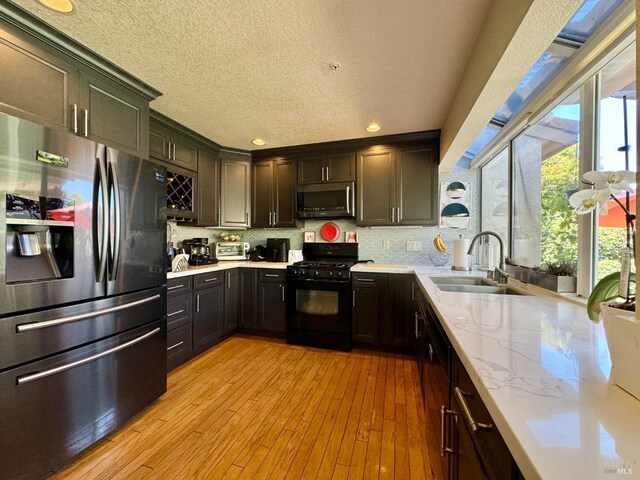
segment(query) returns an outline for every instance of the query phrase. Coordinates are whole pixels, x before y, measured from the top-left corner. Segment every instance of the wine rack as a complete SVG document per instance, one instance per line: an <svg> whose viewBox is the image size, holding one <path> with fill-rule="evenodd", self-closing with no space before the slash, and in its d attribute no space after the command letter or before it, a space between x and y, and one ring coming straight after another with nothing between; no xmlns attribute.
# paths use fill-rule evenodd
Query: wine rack
<svg viewBox="0 0 640 480"><path fill-rule="evenodd" d="M195 206L196 196L196 188L197 180L195 174L192 174L174 169L167 170L167 217L172 218L188 219L196 217L196 210Z"/></svg>

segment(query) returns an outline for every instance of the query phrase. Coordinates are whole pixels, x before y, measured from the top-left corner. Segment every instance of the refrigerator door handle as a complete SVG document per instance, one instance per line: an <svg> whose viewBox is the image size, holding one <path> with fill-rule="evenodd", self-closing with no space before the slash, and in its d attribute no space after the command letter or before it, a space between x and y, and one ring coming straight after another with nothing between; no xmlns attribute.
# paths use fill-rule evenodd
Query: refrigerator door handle
<svg viewBox="0 0 640 480"><path fill-rule="evenodd" d="M122 350L130 347L160 332L160 327L156 327L156 328L138 337L123 344L107 350L98 354L71 363L47 370L18 378L17 379L17 384L21 385L59 373L94 361Z"/></svg>
<svg viewBox="0 0 640 480"><path fill-rule="evenodd" d="M111 187L110 196L113 195L114 203L113 211L114 217L114 230L112 233L111 231L113 248L111 270L109 277L110 280L114 280L117 278L118 268L120 258L121 236L121 224L122 220L121 215L121 207L119 181L118 182L117 170L113 162L109 161L108 163L110 171ZM109 158L111 155L111 149L107 148Z"/></svg>
<svg viewBox="0 0 640 480"><path fill-rule="evenodd" d="M16 329L18 333L46 328L59 325L87 319L125 310L154 301L160 299L160 294L156 294L149 297L124 304L96 311L65 317L39 322L35 322L18 325Z"/></svg>
<svg viewBox="0 0 640 480"><path fill-rule="evenodd" d="M102 150L102 154L99 153L97 160L102 201L102 243L100 246L97 280L99 282L103 281L106 273L108 250L109 245L108 242L109 218L109 198L107 173L104 158L105 147L101 145L98 147ZM97 222L97 218L93 221Z"/></svg>

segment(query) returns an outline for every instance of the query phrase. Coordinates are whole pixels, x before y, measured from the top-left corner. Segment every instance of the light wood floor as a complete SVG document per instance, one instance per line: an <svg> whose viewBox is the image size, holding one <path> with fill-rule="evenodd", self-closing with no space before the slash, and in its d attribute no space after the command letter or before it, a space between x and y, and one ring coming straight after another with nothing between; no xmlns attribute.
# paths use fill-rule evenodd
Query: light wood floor
<svg viewBox="0 0 640 480"><path fill-rule="evenodd" d="M238 479L365 479L432 479L425 437L425 419L415 359L399 355L361 351L346 353L292 346L278 340L244 336L235 336L170 374L168 392L130 424L93 448L52 478L59 479Z"/></svg>

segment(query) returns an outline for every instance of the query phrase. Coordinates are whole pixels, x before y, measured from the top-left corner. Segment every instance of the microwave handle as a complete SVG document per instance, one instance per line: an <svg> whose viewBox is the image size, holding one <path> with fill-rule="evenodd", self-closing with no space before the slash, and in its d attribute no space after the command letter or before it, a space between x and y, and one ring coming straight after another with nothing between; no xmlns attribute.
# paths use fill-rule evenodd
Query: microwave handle
<svg viewBox="0 0 640 480"><path fill-rule="evenodd" d="M351 211L350 204L350 186L347 186L346 189L346 209L347 213L351 214L350 209Z"/></svg>

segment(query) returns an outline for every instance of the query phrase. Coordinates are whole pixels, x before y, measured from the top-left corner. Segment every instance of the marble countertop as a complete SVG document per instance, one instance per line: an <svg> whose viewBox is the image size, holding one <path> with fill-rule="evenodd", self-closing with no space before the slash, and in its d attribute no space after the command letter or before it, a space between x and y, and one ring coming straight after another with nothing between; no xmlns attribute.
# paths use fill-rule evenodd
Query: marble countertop
<svg viewBox="0 0 640 480"><path fill-rule="evenodd" d="M167 272L167 279L178 278L193 275L229 269L236 268L257 268L280 269L285 269L291 263L281 262L263 262L241 261L222 261L215 264L199 266L191 266L186 270L175 272Z"/></svg>
<svg viewBox="0 0 640 480"><path fill-rule="evenodd" d="M467 370L526 479L610 479L615 477L618 468L630 468L624 478L640 478L640 401L609 381L611 364L602 324L594 325L588 318L584 307L555 297L455 293L442 291L430 280L430 276L457 275L484 276L483 272L455 272L443 267L413 267L422 289L429 298L459 357Z"/></svg>

